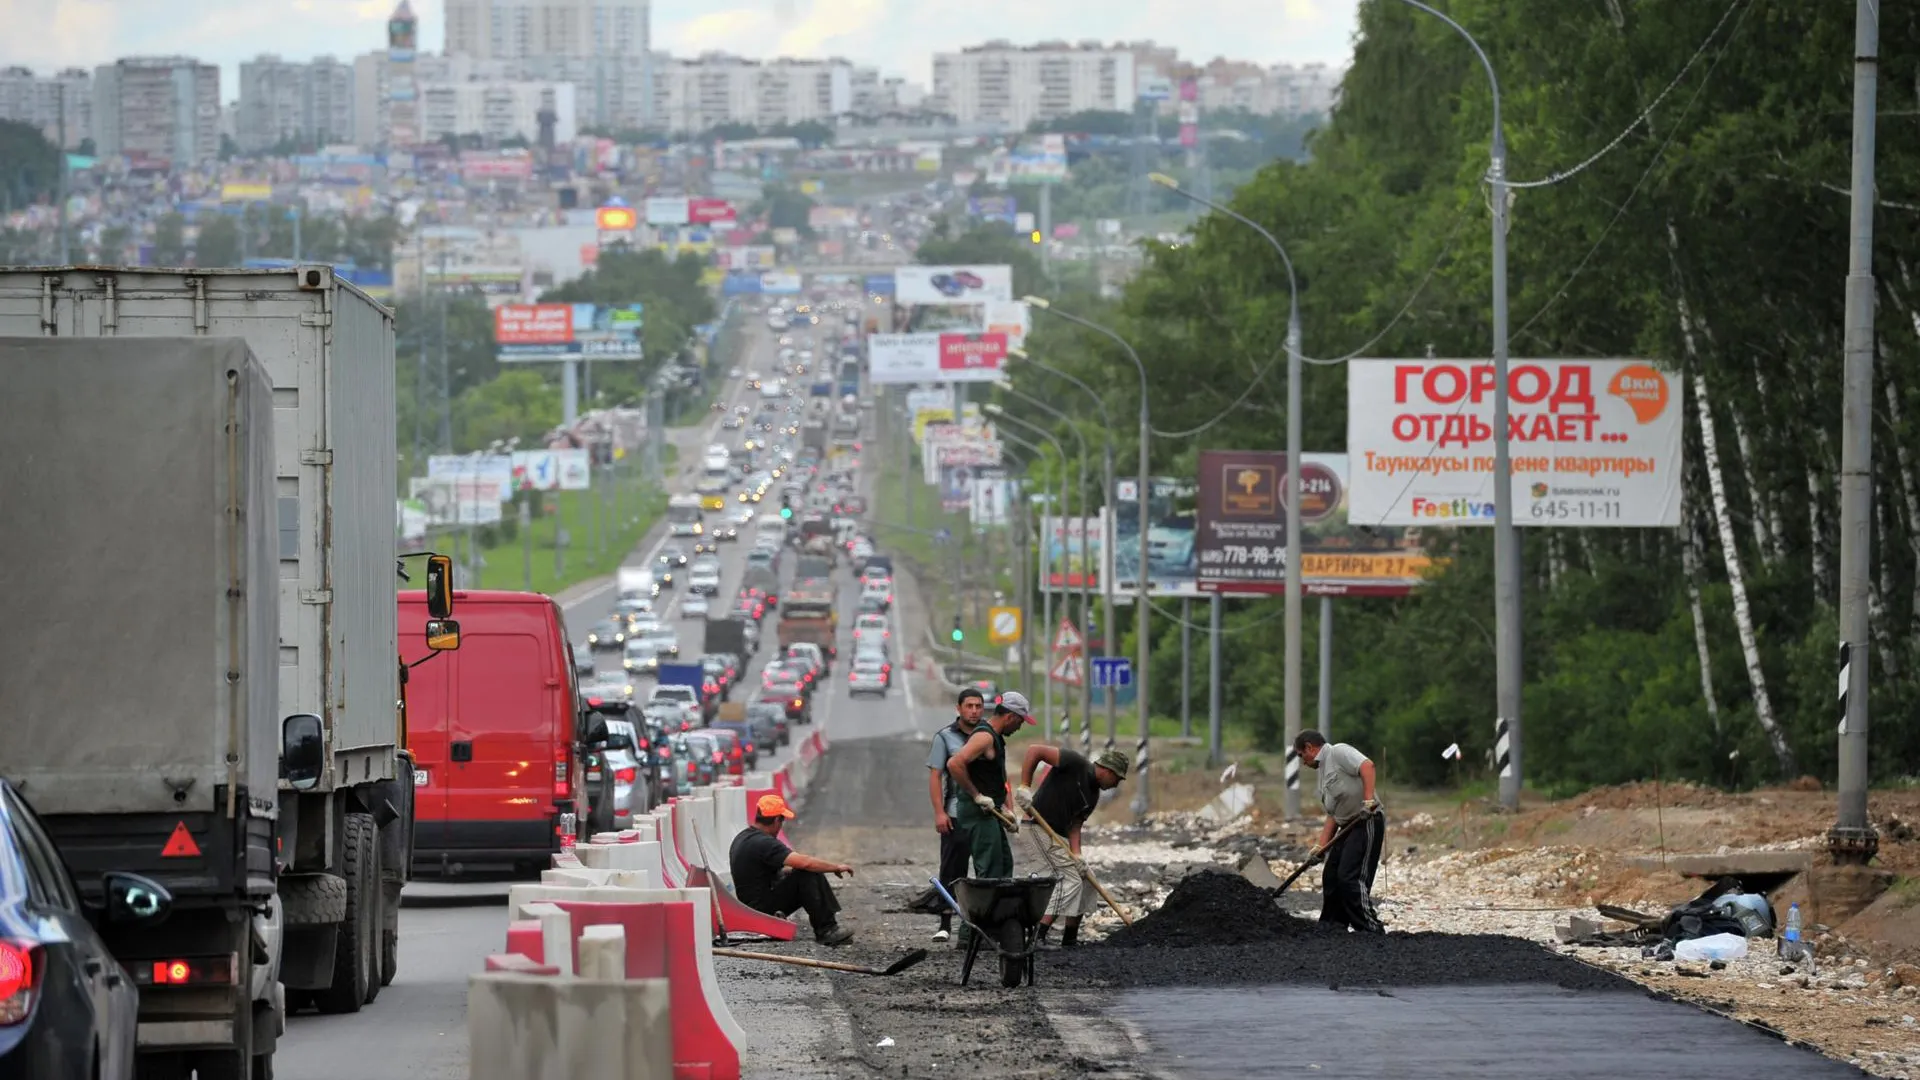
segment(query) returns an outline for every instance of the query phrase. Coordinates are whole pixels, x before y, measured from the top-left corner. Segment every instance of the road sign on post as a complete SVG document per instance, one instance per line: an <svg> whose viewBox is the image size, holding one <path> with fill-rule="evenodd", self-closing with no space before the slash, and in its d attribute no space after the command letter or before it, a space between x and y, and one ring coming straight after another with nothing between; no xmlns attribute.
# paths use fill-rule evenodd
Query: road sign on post
<svg viewBox="0 0 1920 1080"><path fill-rule="evenodd" d="M1019 608L1000 606L989 609L989 640L996 645L1008 645L1019 641L1022 635L1022 613Z"/></svg>
<svg viewBox="0 0 1920 1080"><path fill-rule="evenodd" d="M1083 670L1082 657L1077 653L1067 653L1059 656L1049 672L1049 676L1052 680L1077 687L1083 684Z"/></svg>
<svg viewBox="0 0 1920 1080"><path fill-rule="evenodd" d="M1123 656L1094 657L1092 663L1093 685L1097 688L1117 688L1129 686L1132 682L1131 659Z"/></svg>

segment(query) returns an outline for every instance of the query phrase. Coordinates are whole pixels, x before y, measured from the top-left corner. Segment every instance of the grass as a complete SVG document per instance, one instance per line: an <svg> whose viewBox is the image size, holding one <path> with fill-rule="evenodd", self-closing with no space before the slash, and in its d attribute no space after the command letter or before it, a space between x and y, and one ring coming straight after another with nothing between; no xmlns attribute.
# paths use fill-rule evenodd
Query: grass
<svg viewBox="0 0 1920 1080"><path fill-rule="evenodd" d="M666 494L642 477L637 454L613 471L610 490L547 493L544 505L552 511L535 516L523 537L517 520L496 529L485 530L481 548L484 564L475 574L474 587L525 589L551 595L584 581L611 574L665 510ZM555 537L561 527L567 531L569 542L556 566Z"/></svg>
<svg viewBox="0 0 1920 1080"><path fill-rule="evenodd" d="M882 453L871 515L882 548L905 561L919 586L935 638L948 645L954 614L960 614L967 652L982 659L997 662L1004 660L1005 648L989 644L985 619L995 591L1011 599L1016 593L1012 572L1002 567L989 580L979 571L984 556L966 513L942 511L937 490L924 482L914 465ZM1006 528L992 529L996 560L1011 564ZM967 568L967 576L956 591L954 578L956 553ZM933 534L948 529L954 540L945 544L938 543ZM907 473L905 503L900 496L903 473Z"/></svg>

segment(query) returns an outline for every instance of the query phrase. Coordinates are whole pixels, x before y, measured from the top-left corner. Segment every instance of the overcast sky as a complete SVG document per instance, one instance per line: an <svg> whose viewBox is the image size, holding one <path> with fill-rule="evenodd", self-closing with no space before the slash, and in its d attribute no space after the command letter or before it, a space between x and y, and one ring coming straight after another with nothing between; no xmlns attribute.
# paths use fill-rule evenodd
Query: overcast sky
<svg viewBox="0 0 1920 1080"><path fill-rule="evenodd" d="M924 84L930 81L930 53L999 37L1026 44L1045 39L1154 40L1200 62L1218 56L1266 63L1343 62L1350 56L1356 0L971 0L654 0L653 28L655 47L681 56L716 49L752 57L837 55ZM66 66L94 66L125 55L188 55L223 65L223 96L235 95L237 61L267 52L298 60L328 53L344 59L384 46L383 23L398 0L0 0L0 65L23 65L42 73ZM437 52L443 43L442 0L413 0L422 22L422 47Z"/></svg>

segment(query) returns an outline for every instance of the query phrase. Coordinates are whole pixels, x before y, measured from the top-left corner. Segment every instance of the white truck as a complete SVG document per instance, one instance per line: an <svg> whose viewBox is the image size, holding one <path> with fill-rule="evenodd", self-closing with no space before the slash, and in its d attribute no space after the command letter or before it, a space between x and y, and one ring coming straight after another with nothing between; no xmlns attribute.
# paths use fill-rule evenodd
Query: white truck
<svg viewBox="0 0 1920 1080"><path fill-rule="evenodd" d="M414 812L413 767L405 746L404 674L397 649L395 498L397 493L394 328L392 312L318 264L271 270L176 270L87 267L0 269L0 336L87 338L242 338L270 379L273 431L270 506L253 511L267 520L274 564L278 687L275 716L317 716L321 762L310 785L279 780L271 860L248 870L276 877L286 936L279 966L289 1010L310 1002L324 1012L356 1012L395 976L400 893L411 872ZM67 454L88 441L90 427L112 425L113 417L79 408L80 431L49 438ZM428 588L452 593L444 562L432 560ZM134 510L113 527L140 536L149 527ZM127 616L129 604L91 612L103 626ZM451 636L429 637L433 648L457 647L457 626ZM149 583L129 574L130 605ZM172 632L157 626L151 640L127 643L135 652ZM129 700L156 700L151 689Z"/></svg>
<svg viewBox="0 0 1920 1080"><path fill-rule="evenodd" d="M667 512L668 530L671 536L700 536L704 534L703 510L702 499L697 495L675 495L670 498Z"/></svg>

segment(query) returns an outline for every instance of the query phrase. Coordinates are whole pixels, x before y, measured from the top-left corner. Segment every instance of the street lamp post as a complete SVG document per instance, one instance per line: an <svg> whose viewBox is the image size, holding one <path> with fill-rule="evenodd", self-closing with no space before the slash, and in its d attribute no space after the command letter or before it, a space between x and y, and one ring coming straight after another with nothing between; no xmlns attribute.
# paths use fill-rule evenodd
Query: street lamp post
<svg viewBox="0 0 1920 1080"><path fill-rule="evenodd" d="M1500 90L1495 70L1482 47L1460 23L1420 0L1400 1L1439 19L1466 40L1488 76L1492 99L1492 129L1489 164L1486 176L1492 202L1491 273L1495 412L1493 417L1495 533L1496 698L1495 753L1501 804L1508 809L1518 809L1522 776L1521 700L1522 644L1519 540L1512 513L1512 478L1509 460L1508 309L1507 254L1508 196Z"/></svg>
<svg viewBox="0 0 1920 1080"><path fill-rule="evenodd" d="M1052 687L1051 657L1049 652L1049 667L1043 674L1043 738L1049 742L1053 740ZM1010 432L997 433L1014 444L1037 456L1042 452L1039 446ZM1065 491L1064 468L1057 482L1056 505L1064 505ZM1042 595L1046 610L1042 618L1051 624L1051 590ZM1051 442L1063 463L1066 458L1058 442L1042 430L1041 436ZM1049 537L1047 561L1051 562L1051 546Z"/></svg>
<svg viewBox="0 0 1920 1080"><path fill-rule="evenodd" d="M1080 453L1076 466L1076 486L1079 494L1083 520L1087 503L1087 448L1085 440L1069 422L1069 431L1079 445ZM1090 611L1091 591L1086 574L1086 567L1090 564L1087 532L1083 525L1080 541L1082 579L1080 591L1082 621ZM1083 677L1079 702L1081 710L1083 730L1090 731L1092 702L1090 679ZM990 414L1030 429L1045 433L1043 429L1007 414L997 404L987 403L982 408ZM1003 390L1038 406L1063 420L1068 419L1064 414L1016 390L1003 379L999 385ZM1112 745L1115 733L1110 724L1108 734L1108 747ZM1062 462L1064 467L1065 456L1062 452Z"/></svg>
<svg viewBox="0 0 1920 1080"><path fill-rule="evenodd" d="M1285 768L1284 813L1290 819L1300 815L1300 762L1292 746L1302 727L1302 625L1303 579L1300 512L1302 459L1302 341L1296 274L1288 252L1278 239L1259 223L1225 206L1181 188L1173 178L1156 172L1149 177L1153 182L1254 230L1272 246L1286 268L1290 293L1290 305L1286 339L1287 365L1287 477L1285 489L1286 573L1284 597L1284 734L1287 756Z"/></svg>
<svg viewBox="0 0 1920 1080"><path fill-rule="evenodd" d="M1137 816L1144 816L1150 806L1148 770L1150 763L1150 584L1149 577L1150 447L1151 429L1148 379L1144 364L1130 343L1110 329L1052 306L1047 298L1028 296L1023 298L1029 305L1101 334L1120 346L1135 366L1139 378L1138 457L1138 565L1136 574L1137 634L1136 688L1139 734L1136 752L1137 783L1130 807ZM1108 626L1105 633L1112 634L1115 628Z"/></svg>
<svg viewBox="0 0 1920 1080"><path fill-rule="evenodd" d="M1082 380L1064 371L1048 365L1029 355L1023 348L1013 348L1008 351L1008 356L1069 382L1090 396L1098 409L1102 424L1103 462L1103 507L1111 506L1114 492L1114 429L1109 412L1102 396ZM1111 629L1115 626L1113 575L1103 567L1099 571L1102 594L1101 626ZM1109 745L1117 729L1116 698L1113 687L1107 687L1104 695ZM1082 723L1082 751L1090 754L1091 740L1091 721L1089 716ZM1104 562L1108 540L1102 528L1102 553ZM1091 564L1083 558L1083 574L1093 572ZM1092 524L1083 517L1083 542L1086 537L1086 529ZM1104 510L1100 520L1104 522Z"/></svg>

